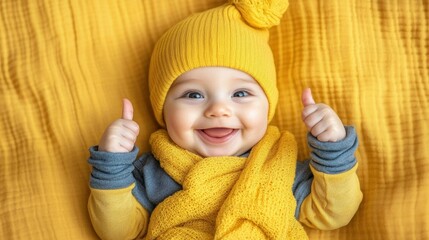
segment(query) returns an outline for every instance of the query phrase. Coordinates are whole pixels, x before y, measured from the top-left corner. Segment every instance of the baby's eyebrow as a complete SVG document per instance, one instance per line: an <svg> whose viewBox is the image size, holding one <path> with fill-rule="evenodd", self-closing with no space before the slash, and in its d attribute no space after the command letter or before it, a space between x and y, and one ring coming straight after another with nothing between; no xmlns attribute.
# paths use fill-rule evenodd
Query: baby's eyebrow
<svg viewBox="0 0 429 240"><path fill-rule="evenodd" d="M190 82L198 81L202 78L181 78L179 77L174 80L172 85L185 83Z"/></svg>
<svg viewBox="0 0 429 240"><path fill-rule="evenodd" d="M171 88L179 85L186 84L186 83L198 81L198 79L194 78L178 79L180 78L176 79L175 82L174 80L171 86Z"/></svg>
<svg viewBox="0 0 429 240"><path fill-rule="evenodd" d="M234 78L234 80L241 80L246 82L255 84L259 85L257 81L256 81L252 78Z"/></svg>
<svg viewBox="0 0 429 240"><path fill-rule="evenodd" d="M201 79L197 78L177 78L172 84L170 88L176 87L184 84L191 83L199 83L197 82ZM246 78L236 77L238 78L233 78L230 80L234 80L243 81L246 83L254 84L259 86L259 83L255 80L252 78Z"/></svg>

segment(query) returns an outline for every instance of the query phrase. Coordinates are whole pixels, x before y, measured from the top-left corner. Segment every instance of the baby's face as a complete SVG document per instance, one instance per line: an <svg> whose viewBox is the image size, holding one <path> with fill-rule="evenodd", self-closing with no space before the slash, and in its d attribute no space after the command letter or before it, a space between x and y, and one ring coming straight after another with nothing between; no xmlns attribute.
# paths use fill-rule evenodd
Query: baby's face
<svg viewBox="0 0 429 240"><path fill-rule="evenodd" d="M264 92L257 82L248 74L234 69L221 67L204 67L191 70L183 74L175 80L168 93L165 101L163 114L169 136L179 146L204 157L215 156L238 156L244 153L254 146L265 134L268 123L267 117L269 106Z"/></svg>

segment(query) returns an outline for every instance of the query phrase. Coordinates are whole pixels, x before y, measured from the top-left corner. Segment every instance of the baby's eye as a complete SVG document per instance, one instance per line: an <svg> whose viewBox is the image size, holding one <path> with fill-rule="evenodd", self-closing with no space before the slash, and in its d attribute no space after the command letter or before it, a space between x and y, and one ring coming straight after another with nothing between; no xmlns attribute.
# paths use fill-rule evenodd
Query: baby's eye
<svg viewBox="0 0 429 240"><path fill-rule="evenodd" d="M197 99L201 99L205 97L201 94L197 92L187 92L184 96L184 97L188 98Z"/></svg>
<svg viewBox="0 0 429 240"><path fill-rule="evenodd" d="M245 97L249 95L250 94L246 91L238 91L234 93L233 96L234 97L239 97L237 98L244 97Z"/></svg>

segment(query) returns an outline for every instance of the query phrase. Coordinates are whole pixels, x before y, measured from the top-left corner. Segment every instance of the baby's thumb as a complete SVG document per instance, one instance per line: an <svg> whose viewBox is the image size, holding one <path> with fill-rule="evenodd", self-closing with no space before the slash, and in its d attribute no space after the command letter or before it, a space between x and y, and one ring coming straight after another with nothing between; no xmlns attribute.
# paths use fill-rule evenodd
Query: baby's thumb
<svg viewBox="0 0 429 240"><path fill-rule="evenodd" d="M129 99L124 98L123 101L122 118L123 119L128 120L132 120L133 118L133 106Z"/></svg>
<svg viewBox="0 0 429 240"><path fill-rule="evenodd" d="M315 104L315 102L312 96L311 89L309 88L307 88L303 90L302 97L302 103L304 106L305 107L309 105Z"/></svg>

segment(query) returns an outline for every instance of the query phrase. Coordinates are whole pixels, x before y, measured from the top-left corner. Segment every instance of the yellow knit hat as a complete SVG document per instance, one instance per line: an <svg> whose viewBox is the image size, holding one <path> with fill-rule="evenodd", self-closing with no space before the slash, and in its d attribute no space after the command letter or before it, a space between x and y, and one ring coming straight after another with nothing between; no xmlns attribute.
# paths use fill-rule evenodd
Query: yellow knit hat
<svg viewBox="0 0 429 240"><path fill-rule="evenodd" d="M268 98L269 106L268 120L273 119L278 99L278 91L276 85L276 71L272 52L268 42L269 38L269 28L279 24L281 18L288 6L288 0L230 0L227 4L199 13L192 15L170 28L158 41L152 54L149 73L149 81L150 99L156 119L161 126L165 126L163 118L163 107L167 93L174 80L182 74L195 68L212 66L227 67L243 71L252 76L259 84Z"/></svg>

